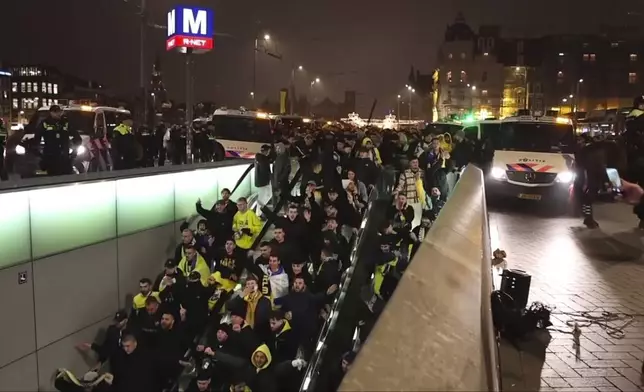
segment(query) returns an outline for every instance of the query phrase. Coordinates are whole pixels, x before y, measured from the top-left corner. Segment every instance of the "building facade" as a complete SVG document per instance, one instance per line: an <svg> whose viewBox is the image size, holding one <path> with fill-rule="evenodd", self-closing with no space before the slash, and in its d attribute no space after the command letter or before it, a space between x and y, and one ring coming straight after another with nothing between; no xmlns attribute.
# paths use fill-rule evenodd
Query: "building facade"
<svg viewBox="0 0 644 392"><path fill-rule="evenodd" d="M0 118L4 121L7 126L11 122L12 116L12 93L11 86L12 74L9 69L3 69L0 65Z"/></svg>
<svg viewBox="0 0 644 392"><path fill-rule="evenodd" d="M453 24L447 27L444 41L439 50L438 57L438 114L441 119L454 116L464 116L473 114L484 117L499 115L502 97L503 66L497 61L497 48L499 40L499 28L495 26L481 26L477 34L466 24L463 15L459 15Z"/></svg>
<svg viewBox="0 0 644 392"><path fill-rule="evenodd" d="M57 104L66 104L71 102L81 104L100 103L103 98L104 89L102 85L60 72L57 68L39 65L22 65L11 67L12 78L11 83L11 105L14 121L25 123L39 107Z"/></svg>
<svg viewBox="0 0 644 392"><path fill-rule="evenodd" d="M634 97L644 94L644 34L638 29L604 28L602 32L595 35L553 35L534 38L514 38L502 37L499 28L492 26L482 26L476 34L459 14L454 24L447 26L444 42L439 49L439 113L441 118L457 115L488 113L495 116L504 117L514 115L519 109L530 109L537 112L553 110L565 115L571 112L589 112L623 108L631 105Z"/></svg>

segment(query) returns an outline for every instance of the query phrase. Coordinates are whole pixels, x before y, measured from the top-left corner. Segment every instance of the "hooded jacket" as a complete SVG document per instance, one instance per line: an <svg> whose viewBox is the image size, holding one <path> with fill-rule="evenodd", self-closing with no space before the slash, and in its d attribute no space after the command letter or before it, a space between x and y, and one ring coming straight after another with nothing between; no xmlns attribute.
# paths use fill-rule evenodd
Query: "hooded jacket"
<svg viewBox="0 0 644 392"><path fill-rule="evenodd" d="M251 248L256 237L260 232L262 228L262 222L251 209L247 209L245 212L237 211L233 218L233 231L240 234L239 238L235 238L235 242L238 247L242 249L247 250Z"/></svg>

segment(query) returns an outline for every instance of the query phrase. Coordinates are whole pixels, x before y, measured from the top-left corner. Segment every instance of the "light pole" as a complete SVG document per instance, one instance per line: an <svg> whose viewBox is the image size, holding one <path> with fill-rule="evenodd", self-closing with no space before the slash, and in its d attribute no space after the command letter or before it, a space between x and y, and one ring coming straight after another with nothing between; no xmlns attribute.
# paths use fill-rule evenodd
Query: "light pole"
<svg viewBox="0 0 644 392"><path fill-rule="evenodd" d="M255 109L255 94L254 92L250 92L251 102L251 106L252 104L253 109Z"/></svg>
<svg viewBox="0 0 644 392"><path fill-rule="evenodd" d="M290 114L292 115L294 114L294 110L295 88L295 82L296 70L299 71L303 71L304 69L302 65L300 65L297 67L293 66L291 72L291 79L290 94L291 96L289 100Z"/></svg>
<svg viewBox="0 0 644 392"><path fill-rule="evenodd" d="M413 120L412 119L412 97L414 92L415 94L415 89L408 85L407 84L407 88L409 92L409 109L408 107L409 113L409 121Z"/></svg>
<svg viewBox="0 0 644 392"><path fill-rule="evenodd" d="M252 90L253 92L257 91L256 88L256 81L257 75L256 77L257 65L257 53L259 49L259 37L256 35L254 42L254 49L253 70L253 81ZM271 38L269 34L264 34L262 42L264 43L269 42Z"/></svg>
<svg viewBox="0 0 644 392"><path fill-rule="evenodd" d="M397 120L399 124L400 122L400 118L401 112L400 114L401 108L400 109L401 104L401 94L397 95Z"/></svg>
<svg viewBox="0 0 644 392"><path fill-rule="evenodd" d="M578 110L578 106L580 98L580 91L581 85L584 81L584 79L582 78L578 80L576 84L576 89L574 97L575 97L574 106L574 111L577 112Z"/></svg>
<svg viewBox="0 0 644 392"><path fill-rule="evenodd" d="M320 84L321 81L319 77L310 82L309 94L311 101L310 107L311 105L312 107L313 95L313 88L316 84Z"/></svg>

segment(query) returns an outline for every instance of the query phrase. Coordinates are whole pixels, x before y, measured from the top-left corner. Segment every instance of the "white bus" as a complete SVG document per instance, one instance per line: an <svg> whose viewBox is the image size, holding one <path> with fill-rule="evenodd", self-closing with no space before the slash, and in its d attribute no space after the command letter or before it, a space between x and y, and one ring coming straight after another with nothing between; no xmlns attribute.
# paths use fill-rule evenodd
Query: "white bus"
<svg viewBox="0 0 644 392"><path fill-rule="evenodd" d="M254 159L255 155L260 151L262 145L272 143L274 139L273 130L275 119L267 113L262 112L248 111L242 108L234 110L222 108L216 110L212 117L212 121L214 128L214 134L216 142L216 148L223 149L227 158L235 158Z"/></svg>

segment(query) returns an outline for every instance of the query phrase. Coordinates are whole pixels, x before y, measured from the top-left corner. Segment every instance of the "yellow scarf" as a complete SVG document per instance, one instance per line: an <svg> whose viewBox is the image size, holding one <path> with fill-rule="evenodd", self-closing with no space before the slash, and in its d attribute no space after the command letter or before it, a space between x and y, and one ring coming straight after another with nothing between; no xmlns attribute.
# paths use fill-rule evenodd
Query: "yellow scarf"
<svg viewBox="0 0 644 392"><path fill-rule="evenodd" d="M422 177L418 174L415 182L416 186L416 192L422 207L423 208L427 207L426 206L426 194L424 189Z"/></svg>
<svg viewBox="0 0 644 392"><path fill-rule="evenodd" d="M246 321L253 329L254 327L255 317L255 313L257 305L259 301L262 296L261 292L257 291L244 297L244 299L247 303Z"/></svg>

